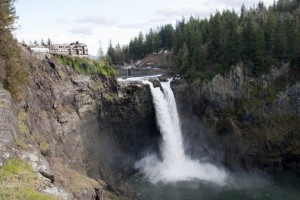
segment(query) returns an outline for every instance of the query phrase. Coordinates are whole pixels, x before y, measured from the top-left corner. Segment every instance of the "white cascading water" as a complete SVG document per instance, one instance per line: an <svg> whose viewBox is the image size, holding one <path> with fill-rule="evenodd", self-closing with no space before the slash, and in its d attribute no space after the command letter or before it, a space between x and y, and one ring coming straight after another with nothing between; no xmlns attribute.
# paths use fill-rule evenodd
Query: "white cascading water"
<svg viewBox="0 0 300 200"><path fill-rule="evenodd" d="M224 170L220 169L209 163L201 163L197 160L193 160L185 154L183 146L179 116L178 115L176 103L173 92L170 86L171 79L167 82L161 82L163 93L159 87L155 88L151 82L145 80L144 82L150 85L154 105L156 113L157 123L162 136L162 143L160 148L161 152L161 160L155 154L147 155L135 165L143 171L152 183L165 182L169 182L186 181L194 179L209 181L219 184L223 184L226 178L226 174Z"/></svg>

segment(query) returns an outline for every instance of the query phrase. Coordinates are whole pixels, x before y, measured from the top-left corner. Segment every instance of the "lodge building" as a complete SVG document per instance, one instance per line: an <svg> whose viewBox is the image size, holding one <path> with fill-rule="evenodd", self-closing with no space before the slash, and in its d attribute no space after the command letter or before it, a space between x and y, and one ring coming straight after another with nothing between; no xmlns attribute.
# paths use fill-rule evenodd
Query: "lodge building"
<svg viewBox="0 0 300 200"><path fill-rule="evenodd" d="M58 44L42 46L37 46L39 45L34 46L30 46L29 48L32 52L37 53L48 53L58 55L68 55L76 57L88 57L88 50L87 45L83 44L85 43L79 43L77 40L77 42L69 44Z"/></svg>

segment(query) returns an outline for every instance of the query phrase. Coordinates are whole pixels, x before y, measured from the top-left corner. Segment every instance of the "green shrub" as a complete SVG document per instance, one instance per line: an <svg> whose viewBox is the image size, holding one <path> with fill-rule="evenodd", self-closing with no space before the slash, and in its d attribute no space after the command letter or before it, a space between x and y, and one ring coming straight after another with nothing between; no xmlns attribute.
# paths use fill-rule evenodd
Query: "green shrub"
<svg viewBox="0 0 300 200"><path fill-rule="evenodd" d="M9 176L10 175L17 175L22 173L25 176L29 175L30 176L34 173L30 166L26 161L17 159L15 160L7 160L7 161L4 166L0 168L2 173Z"/></svg>
<svg viewBox="0 0 300 200"><path fill-rule="evenodd" d="M224 76L224 75L230 71L231 67L229 65L225 65L215 64L213 67L213 74L218 75L216 74L220 74Z"/></svg>
<svg viewBox="0 0 300 200"><path fill-rule="evenodd" d="M215 65L201 69L201 71L199 70L193 70L189 72L185 75L185 79L192 81L193 80L199 78L203 80L210 80L214 79L212 78L218 74L223 75L223 76L230 71L231 67L227 65L225 65L215 64Z"/></svg>
<svg viewBox="0 0 300 200"><path fill-rule="evenodd" d="M108 65L105 63L87 58L83 58L67 56L63 55L58 55L57 58L59 63L68 66L70 66L74 69L76 73L85 75L89 75L100 74L106 77L113 76L115 76L115 72L112 67Z"/></svg>
<svg viewBox="0 0 300 200"><path fill-rule="evenodd" d="M46 155L49 150L49 144L44 140L46 139L42 139L39 144L39 148L42 154L45 155Z"/></svg>
<svg viewBox="0 0 300 200"><path fill-rule="evenodd" d="M0 47L1 48L0 55L1 59L0 60L0 71L1 75L0 80L3 84L5 88L6 89L11 92L12 97L16 100L20 100L21 98L24 86L28 85L29 81L29 74L27 70L24 66L22 59L20 55L20 50L18 46L16 41L13 38L8 32L2 34L1 32Z"/></svg>
<svg viewBox="0 0 300 200"><path fill-rule="evenodd" d="M29 132L29 128L25 123L26 115L25 111L21 110L18 114L18 127L21 133L26 134L30 133Z"/></svg>
<svg viewBox="0 0 300 200"><path fill-rule="evenodd" d="M21 149L26 150L28 149L28 145L22 140L23 139L17 136L14 136L14 141L17 147Z"/></svg>
<svg viewBox="0 0 300 200"><path fill-rule="evenodd" d="M0 83L4 83L5 80L7 75L6 74L6 67L4 59L0 57Z"/></svg>

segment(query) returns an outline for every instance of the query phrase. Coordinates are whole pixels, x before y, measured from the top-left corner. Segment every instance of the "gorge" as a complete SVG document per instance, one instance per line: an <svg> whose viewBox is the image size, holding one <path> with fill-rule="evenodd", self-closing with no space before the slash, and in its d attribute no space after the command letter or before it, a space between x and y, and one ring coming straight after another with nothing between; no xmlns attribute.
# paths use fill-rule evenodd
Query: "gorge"
<svg viewBox="0 0 300 200"><path fill-rule="evenodd" d="M268 78L253 79L244 74L243 66L233 66L231 71L225 75L217 75L210 81L188 83L184 80L174 80L170 84L153 80L148 84L139 82L117 82L115 78L107 77L78 75L68 66L60 64L55 57L48 55L43 57L31 55L26 49L22 49L22 57L30 74L30 84L26 89L20 102L13 101L7 91L1 89L1 113L5 113L1 119L1 162L5 162L6 158L22 158L28 161L36 170L49 180L50 184L42 187L46 191L70 199L132 199L139 198L152 199L167 198L171 199L220 198L227 199L252 198L257 194L262 199L268 194L279 199L287 196L295 200L299 192L297 175L277 175L269 179L261 174L292 171L299 172L299 92L299 84L295 83L283 88L276 96L275 100L266 107L262 104L241 106L246 97L256 104L252 96L255 85L266 84L266 90L275 82L294 73L293 69L286 66L274 69ZM135 168L135 164L151 155L157 155L152 173L156 176L148 179ZM239 175L238 171L256 172L256 175ZM258 105L261 110L261 115L265 118L258 118L255 114ZM278 119L274 113L280 113L284 118ZM213 166L226 169L226 179L223 171ZM159 167L172 166L165 171ZM162 138L170 142L162 145ZM180 123L182 132L176 132ZM144 172L147 167L143 166L140 172ZM164 173L170 173L171 176L164 177ZM174 108L178 108L178 118ZM177 173L180 169L184 177ZM270 190L278 191L271 195ZM191 165L192 170L184 165ZM186 193L196 194L191 197ZM173 98L171 88L175 91ZM263 89L255 94L260 95ZM226 196L227 192L234 196ZM130 187L135 188L136 194ZM166 112L172 114L165 116ZM245 117L241 122L241 116ZM266 186L266 190L260 189Z"/></svg>
<svg viewBox="0 0 300 200"><path fill-rule="evenodd" d="M146 2L135 3L135 12L128 12L134 8L127 2L95 1L91 3L59 1L20 3L20 18L16 16L15 0L0 1L0 200L135 200L192 200L196 199L229 200L271 200L300 199L300 22L300 0L279 0L267 5L260 1L257 6L246 8L244 4L236 11L237 2L199 2L200 7L194 6L195 2L180 1L150 2L151 6L145 9ZM105 56L100 43L99 57L89 56L85 45L77 43L72 50L64 45L53 46L49 37L47 41L48 50L40 47L45 45L44 38L38 44L36 37L52 36L56 43L62 44L70 40L79 40L89 45L90 52L95 52L95 41L92 37L112 36L117 33L125 37L128 28L150 26L151 21L163 23L168 18L168 23L145 33L141 32L124 45L117 44L114 48L111 39ZM19 25L29 26L23 36L32 37L27 43L21 38L16 39L15 30ZM183 17L172 24L168 16L176 16L175 2L190 18ZM204 8L219 4L227 7L210 14ZM148 73L160 75L136 78L119 77L123 74L127 76L143 75ZM112 28L110 32L104 33L105 26ZM133 24L135 19L141 19L143 23ZM140 15L129 20L131 13ZM58 8L64 11L52 14ZM104 7L109 4L112 8Z"/></svg>

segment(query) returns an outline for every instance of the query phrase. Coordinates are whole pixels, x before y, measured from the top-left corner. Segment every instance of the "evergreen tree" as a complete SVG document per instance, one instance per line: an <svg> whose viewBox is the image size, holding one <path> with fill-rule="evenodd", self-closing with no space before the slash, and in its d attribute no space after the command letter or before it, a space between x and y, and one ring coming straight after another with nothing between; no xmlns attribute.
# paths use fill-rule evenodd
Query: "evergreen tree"
<svg viewBox="0 0 300 200"><path fill-rule="evenodd" d="M260 29L261 30L257 30L255 34L255 48L253 62L254 66L253 64L252 70L255 75L257 75L268 72L269 67L267 64L266 56L265 52L265 48L264 35L262 30Z"/></svg>
<svg viewBox="0 0 300 200"><path fill-rule="evenodd" d="M130 58L130 54L129 47L130 46L126 45L122 47L122 51L124 55L124 61L122 62L126 62L129 63L131 59Z"/></svg>
<svg viewBox="0 0 300 200"><path fill-rule="evenodd" d="M125 57L121 47L120 44L117 44L115 48L115 53L114 60L115 64L123 64L123 63L125 59Z"/></svg>
<svg viewBox="0 0 300 200"><path fill-rule="evenodd" d="M50 38L48 38L47 43L47 45L52 45L52 42Z"/></svg>
<svg viewBox="0 0 300 200"><path fill-rule="evenodd" d="M286 44L287 54L286 56L287 60L292 60L295 54L297 41L296 42L297 35L298 37L297 30L297 20L290 14L286 14L284 22L286 26L285 32L286 30Z"/></svg>
<svg viewBox="0 0 300 200"><path fill-rule="evenodd" d="M108 64L116 63L115 62L115 49L113 47L111 39L109 42L109 46L107 52L107 56L109 57L109 61L110 61L112 62Z"/></svg>
<svg viewBox="0 0 300 200"><path fill-rule="evenodd" d="M209 42L208 40L209 55L210 59L214 60L214 61L218 62L221 60L220 58L222 50L221 42L222 36L222 31L221 16L219 12L218 11L215 15L210 17L209 26Z"/></svg>
<svg viewBox="0 0 300 200"><path fill-rule="evenodd" d="M175 34L175 38L176 38L174 42L173 49L175 54L178 54L180 50L183 46L186 41L185 38L185 20L184 17L181 21L177 21Z"/></svg>
<svg viewBox="0 0 300 200"><path fill-rule="evenodd" d="M3 83L4 87L11 92L12 96L17 100L19 100L22 94L22 90L24 86L28 83L28 74L27 70L23 67L22 60L20 57L20 50L16 41L11 33L14 27L13 27L16 17L15 15L14 0L7 0L3 1L0 1L0 30L1 34L0 41L0 50L1 48L0 55L0 82Z"/></svg>
<svg viewBox="0 0 300 200"><path fill-rule="evenodd" d="M277 17L276 22L275 32L274 39L274 48L273 50L275 59L281 60L284 59L284 58L286 54L286 38L285 25L282 16L278 16L280 17Z"/></svg>
<svg viewBox="0 0 300 200"><path fill-rule="evenodd" d="M228 65L232 65L238 63L240 58L240 50L241 46L240 41L240 36L238 32L238 23L239 19L236 13L233 10L232 12L227 10L223 12L222 16L223 20L223 39L222 44L223 48L222 57L221 55L224 64Z"/></svg>
<svg viewBox="0 0 300 200"><path fill-rule="evenodd" d="M4 0L0 1L0 31L1 33L5 32L9 32L14 29L14 23L16 18L16 14L14 4L15 0Z"/></svg>
<svg viewBox="0 0 300 200"><path fill-rule="evenodd" d="M242 4L240 14L240 20L244 20L242 19L244 18L246 13L246 9L244 4Z"/></svg>
<svg viewBox="0 0 300 200"><path fill-rule="evenodd" d="M155 33L154 36L153 44L154 50L154 52L159 52L160 51L162 47L161 46L161 39L158 33Z"/></svg>
<svg viewBox="0 0 300 200"><path fill-rule="evenodd" d="M185 42L182 48L179 53L179 57L181 66L181 69L182 71L187 73L189 69L189 53L188 48L186 43Z"/></svg>
<svg viewBox="0 0 300 200"><path fill-rule="evenodd" d="M153 29L150 29L149 33L147 35L146 33L145 40L145 52L146 54L153 53L154 51L154 34Z"/></svg>
<svg viewBox="0 0 300 200"><path fill-rule="evenodd" d="M45 46L45 43L43 39L41 39L41 43L39 43L43 46Z"/></svg>
<svg viewBox="0 0 300 200"><path fill-rule="evenodd" d="M129 45L129 49L131 57L131 59L138 59L139 52L139 48L138 39L135 37L134 39L130 41Z"/></svg>
<svg viewBox="0 0 300 200"><path fill-rule="evenodd" d="M105 58L104 59L105 55L104 52L102 48L101 41L99 43L99 47L97 55L98 56L98 60L102 61L101 60L103 61Z"/></svg>
<svg viewBox="0 0 300 200"><path fill-rule="evenodd" d="M160 36L161 46L163 49L168 49L170 50L172 48L174 36L174 29L172 25L171 24L167 24L167 25L161 27L161 29L159 33Z"/></svg>
<svg viewBox="0 0 300 200"><path fill-rule="evenodd" d="M189 38L188 44L189 44L190 63L190 68L195 69L199 69L203 63L201 59L202 58L201 51L202 37L199 20L195 19L192 16L189 21L189 25L187 27L187 31L189 34L188 38Z"/></svg>
<svg viewBox="0 0 300 200"><path fill-rule="evenodd" d="M138 37L137 40L136 44L137 58L143 58L145 54L144 51L145 46L144 45L144 36L142 32L140 32Z"/></svg>
<svg viewBox="0 0 300 200"><path fill-rule="evenodd" d="M273 51L275 43L274 44L275 40L276 23L275 14L273 10L272 10L268 12L267 23L265 29L265 34L266 50L268 54L268 57L271 58L273 54Z"/></svg>
<svg viewBox="0 0 300 200"><path fill-rule="evenodd" d="M255 54L255 45L256 39L255 35L256 33L254 21L252 17L251 16L247 16L243 21L242 28L242 40L243 46L242 50L243 54L243 59L248 60L254 60Z"/></svg>

